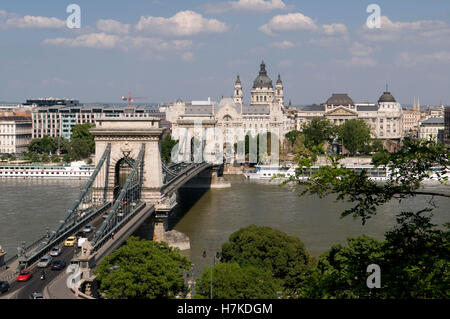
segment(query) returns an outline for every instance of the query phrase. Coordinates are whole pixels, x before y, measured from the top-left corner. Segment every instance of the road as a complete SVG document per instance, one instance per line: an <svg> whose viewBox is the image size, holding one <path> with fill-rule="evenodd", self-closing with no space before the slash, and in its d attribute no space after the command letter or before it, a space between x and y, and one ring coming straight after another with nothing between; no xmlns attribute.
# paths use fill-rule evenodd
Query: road
<svg viewBox="0 0 450 319"><path fill-rule="evenodd" d="M17 299L30 299L33 292L42 293L46 286L61 273L66 271L65 267L63 270L55 271L57 270L51 270L51 266L44 268L40 268L39 269L35 263L31 268L27 268L33 272L33 277L29 280L25 282L15 282L10 283L10 288L8 292L2 295L2 298ZM62 253L56 257L52 257L52 261L55 260L60 259L65 261L67 267L74 256L75 250L79 251L79 248L73 247L65 247L62 242L60 245L62 249ZM89 234L88 239L91 240L95 232L101 225L104 219L101 215L90 223L94 228L92 232ZM44 269L46 273L46 278L43 280L40 279L41 272Z"/></svg>

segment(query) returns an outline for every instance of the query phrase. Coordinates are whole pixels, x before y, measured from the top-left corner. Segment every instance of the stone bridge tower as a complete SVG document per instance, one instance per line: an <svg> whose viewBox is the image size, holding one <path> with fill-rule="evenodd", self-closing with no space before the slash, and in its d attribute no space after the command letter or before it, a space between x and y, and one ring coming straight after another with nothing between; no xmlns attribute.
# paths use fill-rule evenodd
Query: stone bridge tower
<svg viewBox="0 0 450 319"><path fill-rule="evenodd" d="M101 118L96 121L96 127L90 130L94 138L96 147L95 154L95 165L98 164L108 144L111 144L110 160L106 162L104 174L108 174L108 180L106 200L111 202L114 198L114 190L117 186L117 180L118 168L121 160L127 157L133 160L136 159L143 143L145 146L142 192L142 201L152 204L160 200L163 183L162 168L160 148L160 141L163 129L159 127L159 119L153 118ZM95 201L103 201L105 186L105 178L97 178L94 185L93 196Z"/></svg>

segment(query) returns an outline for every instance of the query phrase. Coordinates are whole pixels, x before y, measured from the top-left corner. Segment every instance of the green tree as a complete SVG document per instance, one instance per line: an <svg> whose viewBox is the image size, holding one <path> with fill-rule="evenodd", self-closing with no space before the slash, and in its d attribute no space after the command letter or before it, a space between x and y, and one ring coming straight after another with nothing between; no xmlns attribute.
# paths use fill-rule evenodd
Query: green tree
<svg viewBox="0 0 450 319"><path fill-rule="evenodd" d="M81 124L75 125L72 129L71 141L81 140L85 141L85 142L89 148L90 155L91 154L95 152L95 143L94 139L90 133L89 130L90 129L96 126L95 125L91 123L84 123L86 124Z"/></svg>
<svg viewBox="0 0 450 319"><path fill-rule="evenodd" d="M366 236L348 239L348 246L335 245L320 257L317 265L305 281L301 297L308 298L377 298L392 299L431 298L446 299L450 298L450 244L450 224L445 225L444 230L438 228L431 223L431 209L424 209L417 212L402 212L397 219L397 224L393 230L387 232L384 241L379 241ZM381 287L377 289L369 289L366 284L367 275L367 265L378 264L381 270Z"/></svg>
<svg viewBox="0 0 450 319"><path fill-rule="evenodd" d="M338 134L340 139L342 139L344 145L351 153L355 153L363 149L370 141L371 137L370 132L370 128L364 120L358 119L353 119L346 121L338 127Z"/></svg>
<svg viewBox="0 0 450 319"><path fill-rule="evenodd" d="M170 163L171 161L171 153L173 148L178 142L177 140L173 140L171 136L169 135L168 135L164 137L161 142L161 156L162 160L166 163Z"/></svg>
<svg viewBox="0 0 450 319"><path fill-rule="evenodd" d="M289 141L292 147L293 147L295 143L297 138L297 137L302 133L296 130L294 130L285 134L285 136Z"/></svg>
<svg viewBox="0 0 450 319"><path fill-rule="evenodd" d="M260 269L269 269L275 278L282 280L283 286L293 294L297 293L296 289L300 284L308 270L311 266L313 261L304 247L304 244L297 238L286 234L280 231L267 227L262 227L251 225L236 232L231 235L228 242L222 245L222 262L236 262L242 267L253 266Z"/></svg>
<svg viewBox="0 0 450 319"><path fill-rule="evenodd" d="M44 153L41 158L41 161L44 163L48 163L50 162L50 158L47 153Z"/></svg>
<svg viewBox="0 0 450 319"><path fill-rule="evenodd" d="M213 276L212 287L213 299L273 299L277 298L277 292L282 289L280 280L273 278L272 273L267 269L263 269L252 266L242 267L237 263L219 263L213 267ZM210 298L211 268L207 267L203 272L201 278L196 282L199 289L199 296L203 298Z"/></svg>
<svg viewBox="0 0 450 319"><path fill-rule="evenodd" d="M84 139L78 139L71 140L70 144L69 155L70 159L75 161L83 159L90 157L91 153L91 149L88 142Z"/></svg>
<svg viewBox="0 0 450 319"><path fill-rule="evenodd" d="M310 122L303 124L302 128L302 132L305 137L304 143L307 148L311 149L320 145L326 142L330 142L335 137L336 133L336 128L333 123L331 123L328 119L320 117L313 117Z"/></svg>
<svg viewBox="0 0 450 319"><path fill-rule="evenodd" d="M58 157L55 153L54 155L52 155L50 159L52 163L59 163L61 161L59 157L59 155Z"/></svg>
<svg viewBox="0 0 450 319"><path fill-rule="evenodd" d="M184 257L180 256L179 250L169 247L166 243L143 240L134 237L130 237L125 244L103 260L94 271L100 284L100 291L105 294L107 298L118 299L143 299L166 298L174 298L184 290L183 271L188 271L190 268L190 262Z"/></svg>

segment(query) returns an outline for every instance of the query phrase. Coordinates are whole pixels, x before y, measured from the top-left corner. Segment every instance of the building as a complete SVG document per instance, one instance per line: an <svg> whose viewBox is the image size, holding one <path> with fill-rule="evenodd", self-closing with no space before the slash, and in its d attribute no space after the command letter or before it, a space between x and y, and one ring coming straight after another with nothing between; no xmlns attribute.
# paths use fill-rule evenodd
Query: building
<svg viewBox="0 0 450 319"><path fill-rule="evenodd" d="M425 139L429 139L430 138L438 142L443 142L444 138L444 117L431 117L421 122L419 132L419 138Z"/></svg>
<svg viewBox="0 0 450 319"><path fill-rule="evenodd" d="M262 61L258 75L253 82L249 105L244 104L243 88L239 74L235 82L233 98L222 98L219 102L211 101L198 101L184 102L179 99L168 107L167 114L167 118L172 124L172 134L175 139L180 139L186 130L193 130L195 123L202 123L203 129L210 128L218 128L222 133L225 143L233 144L244 139L244 135L248 133L254 136L260 133L270 131L277 135L283 139L285 134L294 128L290 118L287 114L284 105L284 93L282 80L279 74L274 88L271 78L268 76L265 63ZM245 134L237 134L238 131Z"/></svg>
<svg viewBox="0 0 450 319"><path fill-rule="evenodd" d="M46 135L54 137L60 136L70 140L72 133L72 129L75 125L89 123L94 123L98 118L113 117L119 118L138 117L155 117L163 120L162 127L167 127L167 123L165 120L165 113L159 111L158 107L142 106L133 106L129 107L119 106L92 105L88 106L67 106L53 105L55 106L37 107L32 110L32 125L33 123L32 134L32 138L41 138Z"/></svg>
<svg viewBox="0 0 450 319"><path fill-rule="evenodd" d="M406 108L403 109L403 135L405 136L407 135L417 137L418 135L421 118L420 104L420 100L418 98L417 103L414 97L414 101L412 109Z"/></svg>
<svg viewBox="0 0 450 319"><path fill-rule="evenodd" d="M303 124L310 122L313 117L324 117L337 125L343 124L346 121L352 119L361 119L365 121L371 129L372 138L388 141L400 142L403 136L403 111L401 105L395 99L391 93L386 89L379 99L377 103L356 103L346 93L335 93L324 103L320 105L316 104L304 107L296 112L295 126L297 130L301 131Z"/></svg>
<svg viewBox="0 0 450 319"><path fill-rule="evenodd" d="M446 146L450 146L450 106L446 106L448 107L445 107L444 118L444 143L448 145Z"/></svg>
<svg viewBox="0 0 450 319"><path fill-rule="evenodd" d="M28 99L27 100L23 105L38 107L49 106L78 106L80 105L79 100L71 99L65 99L49 97L49 98Z"/></svg>
<svg viewBox="0 0 450 319"><path fill-rule="evenodd" d="M23 153L27 151L27 147L31 140L32 124L30 117L18 116L9 116L5 117L0 117L0 153L5 154L16 154Z"/></svg>

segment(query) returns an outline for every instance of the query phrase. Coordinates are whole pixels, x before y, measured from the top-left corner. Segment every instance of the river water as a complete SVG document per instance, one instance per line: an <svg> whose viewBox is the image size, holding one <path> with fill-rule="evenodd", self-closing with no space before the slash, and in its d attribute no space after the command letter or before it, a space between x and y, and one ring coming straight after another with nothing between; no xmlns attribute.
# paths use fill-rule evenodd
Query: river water
<svg viewBox="0 0 450 319"><path fill-rule="evenodd" d="M362 226L360 220L354 220L351 216L341 219L339 213L352 204L337 202L331 197L320 199L315 196L299 196L300 187L281 186L263 181L249 181L239 176L226 176L233 186L227 189L195 190L182 190L178 197L179 205L169 221L169 227L189 236L191 249L182 253L191 259L194 264L194 272L197 276L205 266L209 265L213 255L232 233L243 227L253 224L275 228L300 238L312 256L318 256L336 243L346 244L346 238L363 234L382 239L385 232L395 226L395 214L400 211L411 210L418 210L426 206L429 196L419 196L400 203L393 201L380 208L377 215ZM30 243L44 234L47 226L54 229L76 199L85 181L69 180L64 181L52 180L11 180L2 179L0 183L0 245L9 252L7 258L16 253L16 248L23 240ZM436 224L450 223L449 206L450 200L446 198L435 198L436 206L434 220ZM151 238L149 220L136 233L142 237ZM450 192L449 186L436 186L431 188ZM203 250L207 250L207 258L202 258Z"/></svg>

